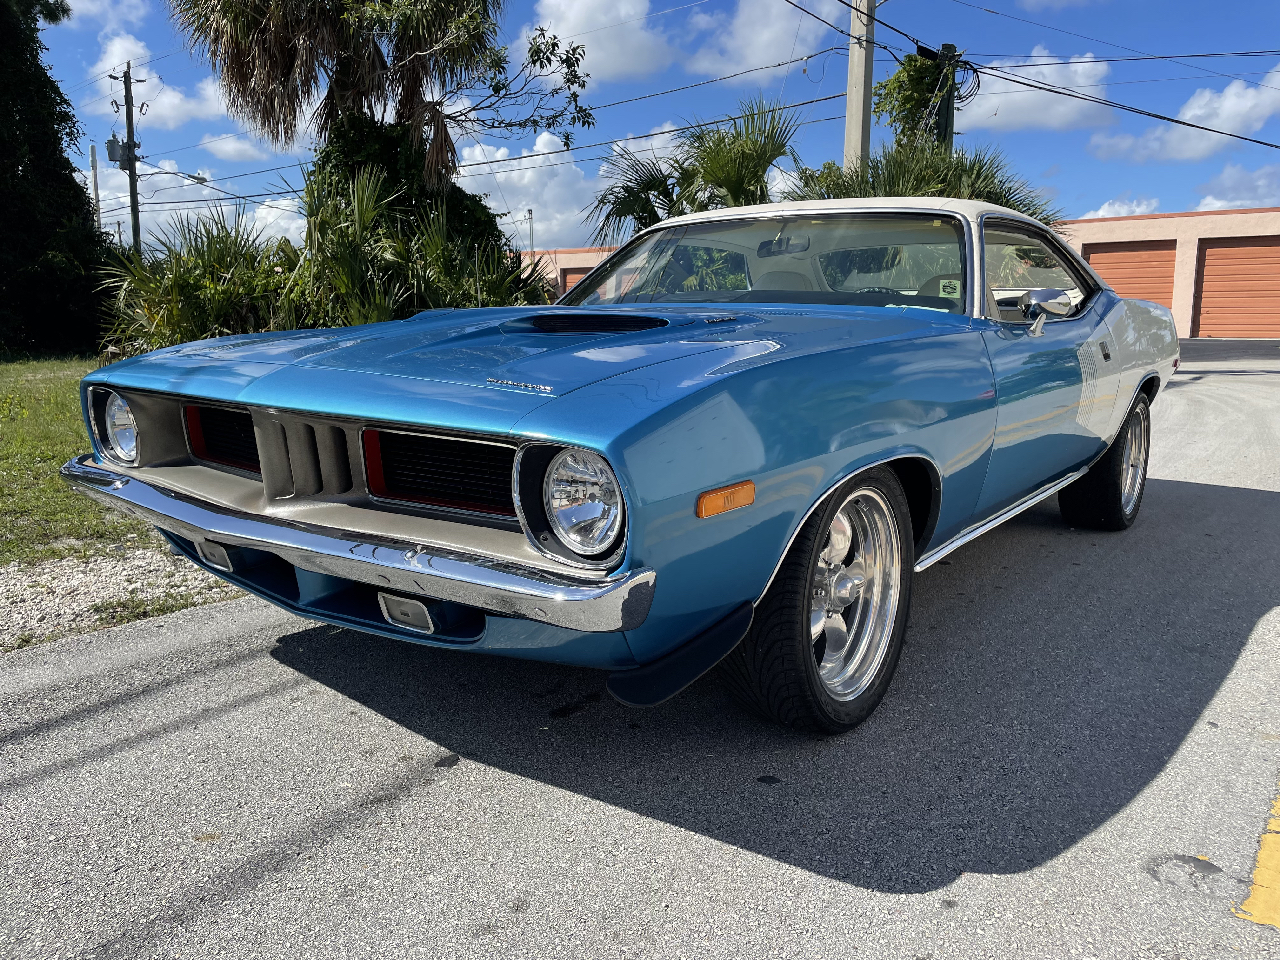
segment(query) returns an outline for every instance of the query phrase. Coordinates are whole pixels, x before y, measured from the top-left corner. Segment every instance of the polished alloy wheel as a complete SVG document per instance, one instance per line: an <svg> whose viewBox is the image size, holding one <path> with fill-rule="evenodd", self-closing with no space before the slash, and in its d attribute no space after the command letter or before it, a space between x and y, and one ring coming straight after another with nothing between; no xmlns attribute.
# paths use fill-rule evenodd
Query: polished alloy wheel
<svg viewBox="0 0 1280 960"><path fill-rule="evenodd" d="M1130 418L1127 429L1122 457L1121 498L1121 506L1126 515L1133 512L1141 496L1145 479L1150 434L1148 409L1146 405L1139 405Z"/></svg>
<svg viewBox="0 0 1280 960"><path fill-rule="evenodd" d="M891 646L900 601L902 549L897 522L887 500L879 491L865 486L849 495L830 523L815 569L811 585L810 636L820 679L835 700L853 700L869 687Z"/></svg>

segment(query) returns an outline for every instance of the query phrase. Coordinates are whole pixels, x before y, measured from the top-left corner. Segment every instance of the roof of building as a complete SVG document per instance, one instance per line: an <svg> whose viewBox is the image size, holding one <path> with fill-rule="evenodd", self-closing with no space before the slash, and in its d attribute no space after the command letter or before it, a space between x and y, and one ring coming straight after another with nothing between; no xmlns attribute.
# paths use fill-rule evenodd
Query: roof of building
<svg viewBox="0 0 1280 960"><path fill-rule="evenodd" d="M1263 207L1259 208L1236 208L1212 210L1151 213L1112 217L1098 217L1083 219L1063 220L1062 224L1069 224L1142 220L1150 220L1185 217L1224 216L1232 216L1275 213L1280 211L1280 207Z"/></svg>

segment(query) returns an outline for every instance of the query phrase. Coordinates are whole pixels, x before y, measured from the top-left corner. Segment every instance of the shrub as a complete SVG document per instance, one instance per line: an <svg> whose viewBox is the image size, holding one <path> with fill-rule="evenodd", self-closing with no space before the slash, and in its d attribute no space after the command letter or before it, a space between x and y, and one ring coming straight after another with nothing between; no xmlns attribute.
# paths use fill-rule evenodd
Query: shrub
<svg viewBox="0 0 1280 960"><path fill-rule="evenodd" d="M537 263L526 264L506 242L467 245L449 237L445 208L420 213L396 204L398 194L386 190L383 173L370 167L350 177L328 170L308 172L301 205L306 218L305 242L298 248L285 239L265 239L240 209L228 216L215 212L177 220L142 258L129 253L107 269L105 286L111 296L113 322L104 345L109 352L130 355L196 339L271 330L352 325L405 318L430 308L549 303L553 294Z"/></svg>
<svg viewBox="0 0 1280 960"><path fill-rule="evenodd" d="M909 138L896 141L867 156L856 169L847 170L828 160L820 169L806 167L792 154L796 170L793 181L783 194L786 200L913 196L980 200L1005 206L1049 224L1062 220L1062 212L1028 181L1017 174L998 150L987 148L949 152L946 147L923 138Z"/></svg>

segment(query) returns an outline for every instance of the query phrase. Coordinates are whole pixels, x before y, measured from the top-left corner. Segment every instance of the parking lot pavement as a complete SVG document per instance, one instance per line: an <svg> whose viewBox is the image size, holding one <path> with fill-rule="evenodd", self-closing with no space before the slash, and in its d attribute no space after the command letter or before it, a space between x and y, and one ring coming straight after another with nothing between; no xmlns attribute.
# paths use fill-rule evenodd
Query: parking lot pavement
<svg viewBox="0 0 1280 960"><path fill-rule="evenodd" d="M1188 363L1155 405L1151 478L1139 523L1124 535L1067 530L1050 501L961 550L920 576L904 659L887 698L871 720L847 737L811 738L776 729L740 713L710 677L657 710L629 711L608 699L600 673L422 648L306 622L246 599L25 650L0 660L0 949L14 957L590 957L1159 958L1280 957L1280 930L1235 915L1249 893L1280 770L1280 362L1230 355Z"/></svg>

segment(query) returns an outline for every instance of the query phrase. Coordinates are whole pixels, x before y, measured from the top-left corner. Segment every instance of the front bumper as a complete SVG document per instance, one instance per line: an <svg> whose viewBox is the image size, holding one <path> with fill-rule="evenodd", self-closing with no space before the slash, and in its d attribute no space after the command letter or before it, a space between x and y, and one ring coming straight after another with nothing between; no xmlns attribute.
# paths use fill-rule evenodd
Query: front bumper
<svg viewBox="0 0 1280 960"><path fill-rule="evenodd" d="M344 579L403 594L454 602L497 614L589 633L627 631L639 627L648 616L657 573L648 567L590 581L484 557L461 555L406 541L356 539L344 531L286 522L231 511L185 497L146 482L97 466L88 455L69 461L60 470L64 479L84 494L195 544L204 541L268 552L303 570Z"/></svg>

